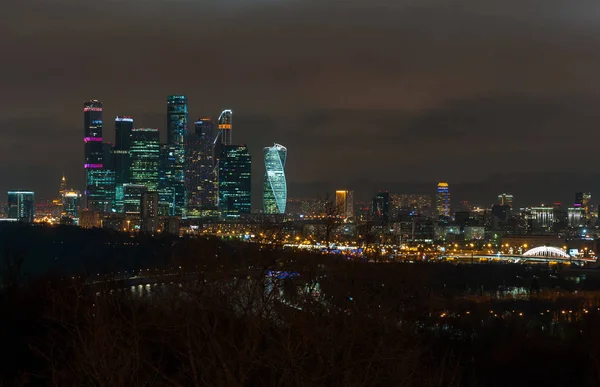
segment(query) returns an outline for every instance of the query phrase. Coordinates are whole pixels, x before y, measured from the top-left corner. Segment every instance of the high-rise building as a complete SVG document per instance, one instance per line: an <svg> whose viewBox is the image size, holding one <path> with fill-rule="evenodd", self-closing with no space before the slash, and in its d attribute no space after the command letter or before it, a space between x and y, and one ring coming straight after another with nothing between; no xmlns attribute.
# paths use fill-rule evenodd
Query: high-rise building
<svg viewBox="0 0 600 387"><path fill-rule="evenodd" d="M28 223L33 223L35 207L34 204L34 192L17 190L18 191L8 191L8 218L15 219L21 222Z"/></svg>
<svg viewBox="0 0 600 387"><path fill-rule="evenodd" d="M531 212L532 226L534 231L547 231L553 228L555 219L554 215L555 209L551 207L532 207Z"/></svg>
<svg viewBox="0 0 600 387"><path fill-rule="evenodd" d="M380 222L387 223L390 217L390 194L387 192L379 192L373 200L372 209L374 218L379 220Z"/></svg>
<svg viewBox="0 0 600 387"><path fill-rule="evenodd" d="M591 211L590 211L592 195L588 192L577 192L575 198L575 205L576 207L580 207L584 209L585 217L587 219L591 218Z"/></svg>
<svg viewBox="0 0 600 387"><path fill-rule="evenodd" d="M437 187L436 200L436 207L438 216L450 217L451 211L451 206L449 186L447 182L439 182Z"/></svg>
<svg viewBox="0 0 600 387"><path fill-rule="evenodd" d="M85 192L86 202L86 207L91 210L98 210L103 211L106 199L104 190L102 186L104 180L103 165L102 124L102 102L95 100L84 102L84 160L85 158L84 167L86 175L86 188Z"/></svg>
<svg viewBox="0 0 600 387"><path fill-rule="evenodd" d="M115 131L116 139L113 151L115 164L115 206L117 212L122 213L123 211L123 185L129 183L130 183L130 168L131 164L130 155L131 133L134 121L133 118L126 116L120 116L115 118Z"/></svg>
<svg viewBox="0 0 600 387"><path fill-rule="evenodd" d="M59 197L62 197L67 189L67 180L65 175L63 174L62 178L61 179L59 194Z"/></svg>
<svg viewBox="0 0 600 387"><path fill-rule="evenodd" d="M168 97L167 102L167 144L170 148L168 153L172 153L172 157L167 164L168 169L165 171L166 185L163 189L171 189L174 193L174 216L186 216L186 207L187 201L186 197L185 174L185 139L188 133L188 108L186 96L180 95L173 95Z"/></svg>
<svg viewBox="0 0 600 387"><path fill-rule="evenodd" d="M140 185L144 185L149 190L153 191L158 189L159 181L160 147L159 133L158 129L148 128L136 128L131 130L131 134L130 153L131 157L130 178L129 180L131 184Z"/></svg>
<svg viewBox="0 0 600 387"><path fill-rule="evenodd" d="M574 228L581 227L585 226L586 223L585 210L583 207L573 207L567 209L568 223L569 226Z"/></svg>
<svg viewBox="0 0 600 387"><path fill-rule="evenodd" d="M217 138L220 143L224 145L232 145L232 111L228 109L223 110L219 117L218 122L218 136Z"/></svg>
<svg viewBox="0 0 600 387"><path fill-rule="evenodd" d="M80 191L74 190L65 190L62 197L62 216L68 216L74 218L78 218L79 216L80 205L81 197Z"/></svg>
<svg viewBox="0 0 600 387"><path fill-rule="evenodd" d="M336 205L336 215L346 218L354 218L354 191L348 190L336 190L336 199L335 197Z"/></svg>
<svg viewBox="0 0 600 387"><path fill-rule="evenodd" d="M158 192L154 191L145 191L141 196L141 212L140 216L141 220L141 224L140 227L142 232L151 233L151 234L157 232L159 227L159 221L158 206L159 196Z"/></svg>
<svg viewBox="0 0 600 387"><path fill-rule="evenodd" d="M508 206L513 207L513 196L512 194L502 193L498 195L498 199L499 205L503 206L507 205Z"/></svg>
<svg viewBox="0 0 600 387"><path fill-rule="evenodd" d="M287 149L283 146L279 144L275 144L271 147L264 147L264 153L265 173L263 191L263 209L265 214L285 214L287 199L287 186L285 172L285 166L287 154Z"/></svg>
<svg viewBox="0 0 600 387"><path fill-rule="evenodd" d="M219 185L218 189L219 195L219 210L222 218L238 218L243 215L251 214L251 157L247 146L239 145L223 145L220 152L218 177Z"/></svg>
<svg viewBox="0 0 600 387"><path fill-rule="evenodd" d="M142 194L147 191L147 187L143 185L137 184L124 184L124 196L123 200L124 206L124 213L127 215L140 215L141 211L141 202Z"/></svg>
<svg viewBox="0 0 600 387"><path fill-rule="evenodd" d="M186 180L188 196L188 216L198 216L201 211L214 208L216 203L215 190L216 178L214 168L213 148L214 138L214 125L210 117L203 117L195 121L195 132L188 135L186 149Z"/></svg>
<svg viewBox="0 0 600 387"><path fill-rule="evenodd" d="M168 144L162 144L160 151L159 180L159 211L161 216L175 216L175 189L170 185L171 177L171 173L175 160L175 153L172 146Z"/></svg>

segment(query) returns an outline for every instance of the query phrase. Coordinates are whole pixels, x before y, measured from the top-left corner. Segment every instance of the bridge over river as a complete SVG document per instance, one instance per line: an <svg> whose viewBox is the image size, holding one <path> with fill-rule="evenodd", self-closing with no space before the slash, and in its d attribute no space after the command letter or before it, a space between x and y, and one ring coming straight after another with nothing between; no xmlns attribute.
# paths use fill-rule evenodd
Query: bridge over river
<svg viewBox="0 0 600 387"><path fill-rule="evenodd" d="M555 247L547 246L539 246L531 249L521 255L515 254L504 254L500 253L494 254L481 254L477 253L465 254L445 254L440 256L440 259L457 260L465 261L482 260L505 261L518 263L523 262L570 263L583 264L585 263L596 262L596 258L573 256L569 255L563 250Z"/></svg>

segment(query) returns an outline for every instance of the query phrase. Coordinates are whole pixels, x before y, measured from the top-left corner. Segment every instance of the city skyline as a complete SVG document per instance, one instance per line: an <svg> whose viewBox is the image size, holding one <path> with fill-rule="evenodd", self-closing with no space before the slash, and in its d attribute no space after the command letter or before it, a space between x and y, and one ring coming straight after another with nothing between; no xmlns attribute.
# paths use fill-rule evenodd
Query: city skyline
<svg viewBox="0 0 600 387"><path fill-rule="evenodd" d="M597 50L600 34L592 16L598 14L599 6L590 2L571 5L568 10L557 2L507 1L492 5L485 2L461 1L464 6L448 9L439 1L388 3L383 14L377 2L352 1L327 5L312 1L243 3L232 0L198 2L149 0L142 5L136 0L98 4L69 0L41 3L33 9L23 2L9 0L3 15L19 14L31 22L27 28L14 19L3 22L11 39L2 43L6 59L1 72L0 142L11 166L0 167L0 191L21 187L39 192L39 198L50 197L54 180L64 171L76 187L83 187L82 157L75 133L80 133L81 120L72 110L89 97L104 101L105 132L113 116L132 115L139 127L158 127L164 137L166 125L164 97L179 93L188 96L191 118L208 113L216 118L221 109L231 107L235 113L235 143L246 143L256 159L265 145L276 141L287 145L297 155L287 164L290 196L306 196L367 183L368 194L381 189L406 192L422 191L398 186L449 180L458 198L481 202L489 195L479 188L501 173L521 188L490 188L490 194L509 189L525 201L572 200L569 191L600 191L600 180L594 169L600 159L592 145L600 141L595 125L600 119L596 107L600 101ZM481 198L461 194L460 184L477 183ZM553 185L543 181L558 180L568 187L542 197ZM81 37L81 27L94 24L94 33ZM389 39L397 41L397 51L385 48ZM204 27L200 32L195 23L201 13ZM261 183L254 182L253 193L260 192ZM254 174L260 175L260 163L254 163ZM113 133L106 133L105 140L114 142ZM174 58L182 58L173 71ZM330 175L340 180L329 184ZM357 197L369 197L357 190ZM95 50L82 50L87 44Z"/></svg>

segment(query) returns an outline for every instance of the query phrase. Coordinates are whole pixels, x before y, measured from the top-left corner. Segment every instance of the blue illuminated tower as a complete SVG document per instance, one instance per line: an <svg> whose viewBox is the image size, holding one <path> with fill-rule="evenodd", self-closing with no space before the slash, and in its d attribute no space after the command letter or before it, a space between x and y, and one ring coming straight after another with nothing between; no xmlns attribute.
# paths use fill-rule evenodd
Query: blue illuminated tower
<svg viewBox="0 0 600 387"><path fill-rule="evenodd" d="M287 149L283 146L275 143L273 147L264 147L264 154L265 170L263 194L263 208L265 214L285 214L287 199L287 188L285 172L284 170L287 156Z"/></svg>
<svg viewBox="0 0 600 387"><path fill-rule="evenodd" d="M174 192L174 215L179 216L186 216L186 205L185 164L185 141L188 131L188 109L186 96L180 95L173 95L168 97L167 102L167 145L168 149L165 154L171 154L173 159L164 164L167 169L164 172L164 186L161 186L162 191L171 190Z"/></svg>

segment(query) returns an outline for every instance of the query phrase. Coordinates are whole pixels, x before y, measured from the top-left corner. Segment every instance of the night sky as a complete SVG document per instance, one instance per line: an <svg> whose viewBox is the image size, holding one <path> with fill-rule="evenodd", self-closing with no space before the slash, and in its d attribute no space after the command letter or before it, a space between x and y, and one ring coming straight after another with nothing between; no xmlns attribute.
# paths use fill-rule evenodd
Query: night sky
<svg viewBox="0 0 600 387"><path fill-rule="evenodd" d="M217 116L224 107L234 111L233 143L248 143L254 158L254 205L259 207L263 173L262 148L275 142L287 145L289 197L316 195L338 188L354 188L359 198L367 198L377 190L434 193L436 180L448 180L455 200L464 199L490 205L499 189L513 192L517 205L555 200L571 202L576 190L592 190L598 203L600 191L600 1L513 0L315 0L1 0L0 9L0 192L18 188L35 190L38 198L55 196L63 170L74 188L83 189L83 100L98 99L104 103L104 138L114 141L114 115L134 115L137 127L158 127L164 135L168 94L187 94L191 121L199 115Z"/></svg>

